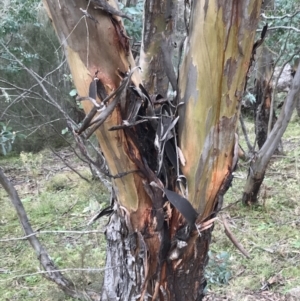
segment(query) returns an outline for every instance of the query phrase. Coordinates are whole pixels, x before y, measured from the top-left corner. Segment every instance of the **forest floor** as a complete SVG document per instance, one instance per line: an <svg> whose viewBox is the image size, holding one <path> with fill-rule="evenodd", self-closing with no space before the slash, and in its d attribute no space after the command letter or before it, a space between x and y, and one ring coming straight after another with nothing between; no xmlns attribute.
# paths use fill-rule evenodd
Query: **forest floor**
<svg viewBox="0 0 300 301"><path fill-rule="evenodd" d="M284 155L274 156L268 170L261 192L259 206L250 208L244 207L240 201L247 173L247 163L240 162L232 185L225 197L224 205L214 228L211 249L211 259L207 271L208 285L206 301L228 300L233 301L271 300L300 300L300 142L300 121L296 119L290 123L283 140ZM88 226L89 221L93 215L108 204L109 196L105 187L92 181L90 171L70 150L63 149L58 152L68 163L90 182L82 179L49 150L33 155L29 153L18 157L0 157L0 165L17 190L24 205L34 230L40 232L38 236L57 266L64 270L64 274L80 288L89 287L100 291L105 261L106 244L103 233L105 225L105 219ZM43 277L35 253L25 239L18 239L24 236L15 211L1 186L0 188L0 300L48 301L70 300L53 284ZM250 259L245 258L234 246L225 234L222 219L226 219L234 235L250 255ZM251 128L251 123L246 125Z"/></svg>

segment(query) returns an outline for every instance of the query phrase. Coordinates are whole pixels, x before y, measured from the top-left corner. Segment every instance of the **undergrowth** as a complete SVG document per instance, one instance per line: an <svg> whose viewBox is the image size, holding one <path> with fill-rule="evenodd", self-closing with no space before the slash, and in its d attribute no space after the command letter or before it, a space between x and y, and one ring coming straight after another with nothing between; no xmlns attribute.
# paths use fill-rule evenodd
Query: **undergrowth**
<svg viewBox="0 0 300 301"><path fill-rule="evenodd" d="M259 206L247 209L240 202L247 173L247 164L240 161L232 186L225 196L224 207L219 216L227 219L229 225L236 238L250 254L250 259L245 258L233 245L225 235L221 219L215 223L210 251L210 262L206 271L208 282L208 291L227 296L229 300L247 300L243 297L245 292L256 292L265 287L276 292L286 293L290 289L299 285L300 275L300 236L299 232L300 216L300 147L299 143L300 133L300 121L296 119L290 123L283 140L285 155L272 157L260 194ZM105 219L88 226L88 221L99 210L108 204L109 197L107 191L99 182L93 182L88 169L68 154L69 162L90 181L88 183L67 168L49 152L45 151L38 155L26 155L33 163L17 157L1 158L0 163L19 193L35 231L41 231L39 238L46 248L56 264L61 269L69 269L63 273L79 287L89 287L100 291L104 272L97 270L104 267L106 246L103 233ZM35 254L26 240L2 241L24 236L15 212L2 188L0 188L0 279L0 300L44 300L70 300L56 286L45 279L39 273L41 269ZM99 230L99 233L82 234L78 233L57 233L65 230L80 231ZM247 127L253 130L251 123L247 122ZM42 233L42 231L54 231L51 233ZM241 145L245 145L241 136Z"/></svg>

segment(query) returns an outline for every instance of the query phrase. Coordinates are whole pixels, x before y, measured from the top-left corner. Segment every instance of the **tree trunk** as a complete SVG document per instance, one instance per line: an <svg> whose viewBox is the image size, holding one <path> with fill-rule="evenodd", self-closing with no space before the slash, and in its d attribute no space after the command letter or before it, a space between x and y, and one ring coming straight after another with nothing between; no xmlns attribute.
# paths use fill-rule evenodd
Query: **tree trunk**
<svg viewBox="0 0 300 301"><path fill-rule="evenodd" d="M257 51L256 69L255 86L256 99L255 106L255 130L256 138L259 149L261 149L267 138L268 134L268 125L270 117L270 110L273 109L272 118L272 128L276 120L275 110L271 107L273 90L271 78L273 73L273 61L271 53L267 47L260 47Z"/></svg>
<svg viewBox="0 0 300 301"><path fill-rule="evenodd" d="M91 0L90 8L86 9L88 1L44 0L57 32L64 47L75 85L80 96L87 98L83 103L87 118L84 123L90 125L90 113L100 111L93 119L99 127L93 125L110 172L113 177L113 212L106 230L108 245L102 300L202 300L205 285L204 272L210 240L213 218L221 207L222 199L232 179L232 171L236 162L238 144L235 133L243 90L257 24L259 18L261 1L254 0L240 1L193 1L189 36L185 42L184 59L180 73L177 102L158 99L153 93L163 92L155 91L159 85L147 85L150 92L143 86L139 72L135 69L127 37L118 13L106 4L115 5L114 1ZM161 15L157 24L149 29L162 30L163 19L168 26L168 15ZM150 51L152 42L150 38L150 45L144 45L144 52L154 54ZM148 1L154 11L160 1ZM155 49L163 42L153 36ZM108 102L104 101L107 95L115 95ZM73 129L79 134L84 130L83 126L79 129ZM151 66L153 60L141 60ZM152 70L163 70L157 64ZM97 97L98 108L92 104ZM151 33L144 29L144 36ZM155 13L152 20L158 20ZM165 59L160 64L167 64Z"/></svg>
<svg viewBox="0 0 300 301"><path fill-rule="evenodd" d="M170 80L174 90L176 90L176 81L177 81L172 63L172 57L173 47L172 34L176 24L177 0L145 0L144 12L148 12L144 16L144 30L140 59L140 66L143 72L142 75L145 88L151 94L160 94L164 97L166 97Z"/></svg>
<svg viewBox="0 0 300 301"><path fill-rule="evenodd" d="M266 169L271 158L271 157L278 146L280 142L280 140L286 129L290 119L293 111L300 96L300 69L298 69L295 76L291 87L280 114L271 132L263 146L254 157L250 165L247 181L245 185L243 196L243 203L249 205L257 203L257 199L260 186L263 181Z"/></svg>

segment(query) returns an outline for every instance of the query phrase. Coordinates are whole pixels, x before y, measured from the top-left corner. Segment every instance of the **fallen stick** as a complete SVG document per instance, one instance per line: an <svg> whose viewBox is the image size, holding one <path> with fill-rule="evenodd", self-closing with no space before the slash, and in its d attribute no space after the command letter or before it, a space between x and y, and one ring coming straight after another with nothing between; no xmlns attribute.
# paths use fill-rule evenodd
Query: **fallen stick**
<svg viewBox="0 0 300 301"><path fill-rule="evenodd" d="M250 259L250 255L249 254L244 248L237 240L231 231L226 220L226 218L222 217L222 222L224 226L224 231L226 235L234 245L246 258Z"/></svg>

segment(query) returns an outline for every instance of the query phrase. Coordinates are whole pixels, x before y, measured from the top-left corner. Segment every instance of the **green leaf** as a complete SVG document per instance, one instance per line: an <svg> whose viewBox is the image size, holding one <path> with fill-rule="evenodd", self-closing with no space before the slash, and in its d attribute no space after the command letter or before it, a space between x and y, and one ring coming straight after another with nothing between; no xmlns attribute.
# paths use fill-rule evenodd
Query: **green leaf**
<svg viewBox="0 0 300 301"><path fill-rule="evenodd" d="M67 128L62 129L61 134L64 135L70 130L66 127Z"/></svg>
<svg viewBox="0 0 300 301"><path fill-rule="evenodd" d="M72 89L69 93L69 94L71 97L75 97L77 94L77 90L76 89Z"/></svg>

